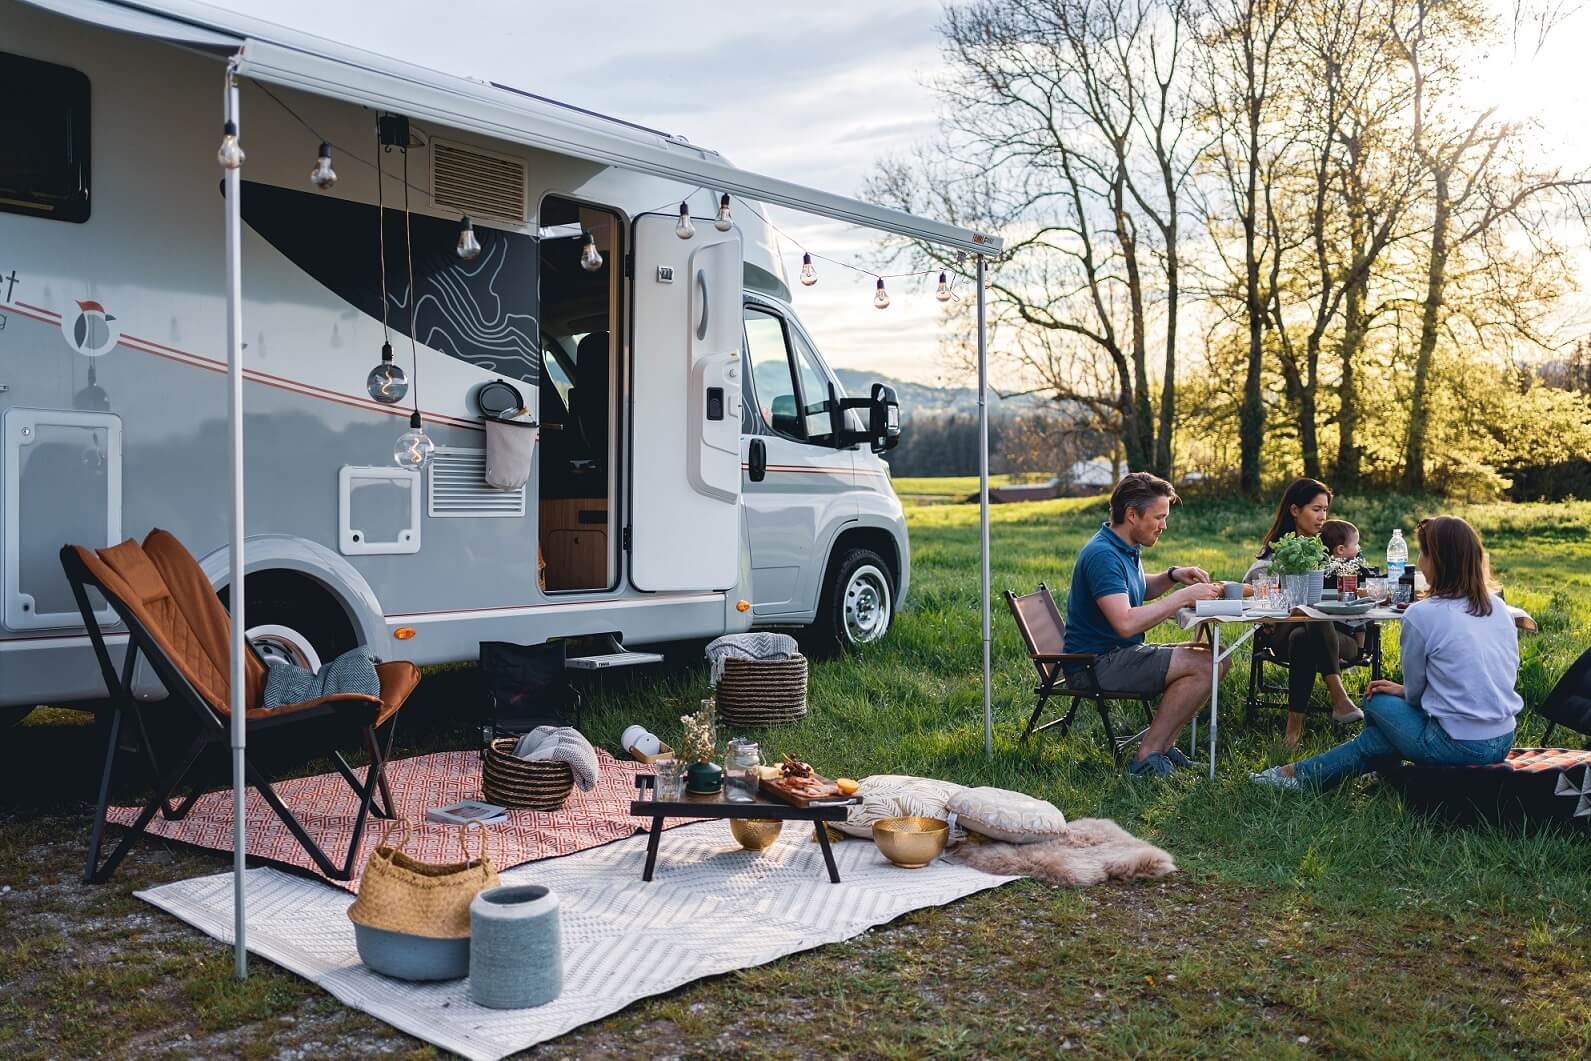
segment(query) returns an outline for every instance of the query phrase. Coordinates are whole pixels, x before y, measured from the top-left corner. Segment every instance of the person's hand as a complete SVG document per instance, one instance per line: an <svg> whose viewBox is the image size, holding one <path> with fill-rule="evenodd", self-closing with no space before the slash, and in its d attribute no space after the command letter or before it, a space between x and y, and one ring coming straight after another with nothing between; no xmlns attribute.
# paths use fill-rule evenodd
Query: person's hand
<svg viewBox="0 0 1591 1061"><path fill-rule="evenodd" d="M1173 569L1176 580L1186 585L1198 583L1210 583L1212 580L1206 571L1197 567L1180 567Z"/></svg>
<svg viewBox="0 0 1591 1061"><path fill-rule="evenodd" d="M1190 606L1199 601L1219 599L1222 595L1222 591L1220 587L1207 581L1193 583L1178 590L1179 606Z"/></svg>
<svg viewBox="0 0 1591 1061"><path fill-rule="evenodd" d="M1375 679L1368 684L1366 690L1366 698L1380 694L1387 694L1402 698L1405 692L1405 687L1401 684L1385 679Z"/></svg>

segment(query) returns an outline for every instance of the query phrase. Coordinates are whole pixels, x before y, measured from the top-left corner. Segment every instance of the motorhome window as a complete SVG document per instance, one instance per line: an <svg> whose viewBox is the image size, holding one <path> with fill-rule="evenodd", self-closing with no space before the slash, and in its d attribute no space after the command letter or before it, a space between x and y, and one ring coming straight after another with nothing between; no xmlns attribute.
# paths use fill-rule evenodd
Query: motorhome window
<svg viewBox="0 0 1591 1061"><path fill-rule="evenodd" d="M801 403L804 437L809 441L827 443L832 435L832 427L830 419L829 380L815 353L800 334L792 329L791 334L794 357L801 394Z"/></svg>
<svg viewBox="0 0 1591 1061"><path fill-rule="evenodd" d="M0 136L0 211L78 223L88 220L90 209L90 90L88 78L77 70L0 51L0 89L6 102L5 136Z"/></svg>
<svg viewBox="0 0 1591 1061"><path fill-rule="evenodd" d="M797 439L805 439L783 321L777 317L748 307L744 315L747 346L751 362L751 373L758 406L764 422L775 432Z"/></svg>

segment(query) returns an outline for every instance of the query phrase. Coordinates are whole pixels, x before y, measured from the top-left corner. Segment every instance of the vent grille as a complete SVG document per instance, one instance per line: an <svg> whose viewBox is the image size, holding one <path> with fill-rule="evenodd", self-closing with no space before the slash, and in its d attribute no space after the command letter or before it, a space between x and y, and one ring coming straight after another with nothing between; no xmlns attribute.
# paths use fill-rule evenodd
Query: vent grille
<svg viewBox="0 0 1591 1061"><path fill-rule="evenodd" d="M526 492L524 486L515 491L497 490L484 482L485 449L438 447L428 465L429 488L428 513L430 517L520 517L524 515Z"/></svg>
<svg viewBox="0 0 1591 1061"><path fill-rule="evenodd" d="M527 220L526 201L526 167L521 161L434 139L430 142L433 165L433 200L438 206L451 207L472 216L483 216L523 223Z"/></svg>

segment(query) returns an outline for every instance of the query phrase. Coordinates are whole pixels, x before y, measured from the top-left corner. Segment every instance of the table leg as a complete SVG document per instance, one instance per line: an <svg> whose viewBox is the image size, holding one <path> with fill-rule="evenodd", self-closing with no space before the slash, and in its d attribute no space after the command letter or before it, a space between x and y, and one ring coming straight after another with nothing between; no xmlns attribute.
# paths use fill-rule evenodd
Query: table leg
<svg viewBox="0 0 1591 1061"><path fill-rule="evenodd" d="M1220 623L1212 623L1212 685L1210 699L1211 717L1209 731L1209 778L1212 782L1215 778L1215 763L1218 722L1218 707L1221 657L1220 644Z"/></svg>
<svg viewBox="0 0 1591 1061"><path fill-rule="evenodd" d="M643 875L643 881L648 882L652 881L661 835L664 829L664 819L660 817L654 817L648 843L646 860Z"/></svg>
<svg viewBox="0 0 1591 1061"><path fill-rule="evenodd" d="M820 821L815 823L816 838L821 848L831 883L840 883L840 878L833 855L825 823Z"/></svg>

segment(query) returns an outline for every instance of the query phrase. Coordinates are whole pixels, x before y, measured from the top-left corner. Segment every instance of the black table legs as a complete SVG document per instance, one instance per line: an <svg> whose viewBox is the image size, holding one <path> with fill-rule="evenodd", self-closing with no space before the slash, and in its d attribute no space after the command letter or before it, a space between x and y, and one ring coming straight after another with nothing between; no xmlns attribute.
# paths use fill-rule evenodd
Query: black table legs
<svg viewBox="0 0 1591 1061"><path fill-rule="evenodd" d="M646 861L643 874L643 881L648 882L652 881L661 837L664 827L664 818L654 816L648 842Z"/></svg>
<svg viewBox="0 0 1591 1061"><path fill-rule="evenodd" d="M815 823L816 837L821 848L831 883L840 883L840 877L835 863L829 838L826 823L820 821Z"/></svg>

